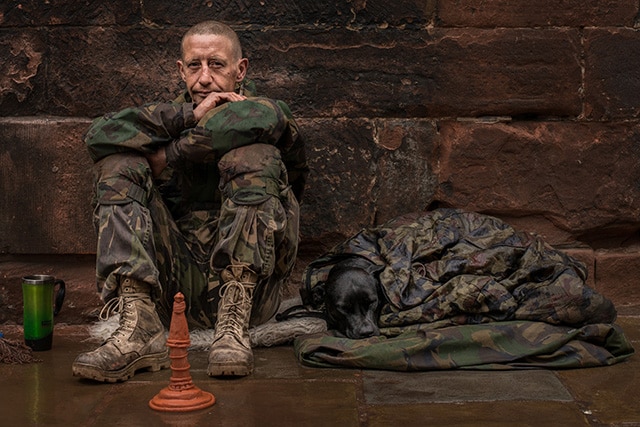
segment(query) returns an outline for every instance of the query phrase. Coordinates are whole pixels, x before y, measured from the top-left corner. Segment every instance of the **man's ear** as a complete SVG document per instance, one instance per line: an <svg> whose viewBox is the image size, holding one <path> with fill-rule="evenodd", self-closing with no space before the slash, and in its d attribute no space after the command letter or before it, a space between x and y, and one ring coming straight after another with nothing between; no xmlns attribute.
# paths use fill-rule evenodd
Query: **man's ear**
<svg viewBox="0 0 640 427"><path fill-rule="evenodd" d="M236 82L239 83L243 81L246 76L248 68L248 59L246 58L242 58L238 63L238 74L236 77Z"/></svg>
<svg viewBox="0 0 640 427"><path fill-rule="evenodd" d="M182 80L186 82L186 76L184 68L184 63L181 61L183 60L177 60L177 62L178 70L182 79Z"/></svg>

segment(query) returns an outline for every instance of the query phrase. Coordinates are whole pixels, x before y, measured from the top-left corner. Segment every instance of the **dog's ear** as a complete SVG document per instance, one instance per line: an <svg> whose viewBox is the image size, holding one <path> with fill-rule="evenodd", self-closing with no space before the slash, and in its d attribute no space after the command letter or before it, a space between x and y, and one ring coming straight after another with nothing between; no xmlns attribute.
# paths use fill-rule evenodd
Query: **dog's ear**
<svg viewBox="0 0 640 427"><path fill-rule="evenodd" d="M311 292L314 306L318 307L322 307L324 304L324 299L327 292L327 286L326 282L318 282L313 288Z"/></svg>
<svg viewBox="0 0 640 427"><path fill-rule="evenodd" d="M310 289L306 288L301 288L300 293L302 298L302 302L306 305L316 308L320 308L324 306L324 297L326 293L325 288L326 285L325 282L318 282L314 287Z"/></svg>

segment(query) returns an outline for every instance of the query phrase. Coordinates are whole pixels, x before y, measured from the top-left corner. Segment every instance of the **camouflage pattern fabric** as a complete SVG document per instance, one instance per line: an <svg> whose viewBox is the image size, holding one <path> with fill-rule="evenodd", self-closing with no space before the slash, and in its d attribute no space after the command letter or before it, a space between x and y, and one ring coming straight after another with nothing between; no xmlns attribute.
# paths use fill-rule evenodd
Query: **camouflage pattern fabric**
<svg viewBox="0 0 640 427"><path fill-rule="evenodd" d="M95 161L96 182L94 220L98 235L97 260L97 284L103 301L115 297L120 276L128 276L151 284L158 311L164 324L169 324L174 294L179 291L185 294L188 321L192 328L210 328L215 322L219 297L220 274L227 266L240 266L252 271L257 278L252 317L252 324L264 321L273 315L279 304L281 286L288 278L294 265L298 242L299 208L293 186L289 181L289 166L301 196L307 169L303 144L294 121L284 115L284 103L261 99L212 112L197 125L193 120L193 106L184 95L173 103L156 104L108 115L95 121L84 138ZM234 136L217 135L218 141L210 140L209 154L200 158L185 155L170 164L157 179L153 179L143 152L156 149L158 145L181 144L181 138L188 140L195 126L215 127L207 121L225 122L216 112L227 111L246 112L247 125L242 117L233 119L239 129L251 129L241 142ZM262 109L254 108L257 104L270 106Z"/></svg>
<svg viewBox="0 0 640 427"><path fill-rule="evenodd" d="M203 273L204 254L199 251L192 253L191 247L197 250L198 246L190 245L163 202L158 188L154 186L147 160L135 153L124 153L107 156L95 165L96 183L94 222L98 236L96 260L97 285L103 301L108 301L116 296L120 277L131 277L153 284L153 296L164 324L170 323L172 297L179 288L185 295L186 300L192 302L188 315L192 324L205 324L202 304L198 304L194 294L199 294L206 286L206 278ZM198 224L195 220L197 212L192 219L183 218L180 224L186 227L189 222L204 236L215 231L215 221L202 218ZM200 265L195 261L200 253ZM201 243L206 247L209 243L205 241Z"/></svg>
<svg viewBox="0 0 640 427"><path fill-rule="evenodd" d="M536 235L519 232L495 217L452 209L439 209L424 213L414 213L396 218L381 226L363 230L310 263L304 272L301 293L303 303L316 309L323 309L323 286L331 267L346 256L363 256L381 267L379 278L385 297L379 321L381 336L362 340L340 338L328 333L295 339L295 351L301 362L313 366L340 366L400 370L444 369L464 367L504 369L504 364L512 366L583 367L616 363L633 354L633 349L620 329L614 325L616 310L612 303L585 284L587 270L583 264L548 245Z"/></svg>
<svg viewBox="0 0 640 427"><path fill-rule="evenodd" d="M299 222L299 206L291 188L287 184L286 170L278 149L271 145L256 144L231 150L219 162L223 200L218 223L218 234L211 258L210 271L217 273L209 276L208 297L210 304L216 307L219 300L220 272L230 265L244 265L257 275L258 283L254 291L251 324L256 325L266 321L275 314L280 304L280 289L293 270L297 254Z"/></svg>
<svg viewBox="0 0 640 427"><path fill-rule="evenodd" d="M312 262L305 271L302 293L303 302L318 307L319 301L313 296L319 293L333 264L345 256L362 256L381 266L380 281L386 297L379 323L382 328L391 328L385 333L396 334L400 328L418 324L438 322L442 325L487 323L491 321L524 320L544 321L548 323L578 326L589 323L613 322L617 314L612 303L585 284L587 270L583 264L548 245L538 236L517 231L497 218L453 209L439 209L426 213L415 213L399 217L379 227L362 231Z"/></svg>
<svg viewBox="0 0 640 427"><path fill-rule="evenodd" d="M138 107L126 108L120 111L109 113L94 120L83 138L87 146L91 158L95 162L111 154L134 151L149 152L156 150L159 146L166 145L181 137L183 133L188 133L197 125L193 111L195 106L188 92L186 91L171 102L167 103L152 103ZM246 78L241 85L241 93L249 97L256 97L255 84Z"/></svg>
<svg viewBox="0 0 640 427"><path fill-rule="evenodd" d="M617 325L596 324L575 328L552 325L542 322L518 321L508 321L477 325L465 325L434 329L408 331L394 337L381 336L358 340L336 337L326 333L299 337L294 342L294 350L299 360L306 365L316 367L334 367L380 369L396 371L417 371L453 369L499 370L523 368L551 368L555 369L582 368L610 365L624 361L634 353L633 348Z"/></svg>
<svg viewBox="0 0 640 427"><path fill-rule="evenodd" d="M95 119L83 137L94 163L111 154L135 151L148 154L162 146L166 147L168 160L174 168L185 172L183 185L191 185L189 192L183 190L182 203L189 205L195 203L215 203L219 208L220 200L213 198L210 188L218 185L216 164L226 152L239 147L256 143L272 144L280 150L288 175L289 184L297 198L301 200L308 168L306 161L304 144L297 125L288 106L282 101L255 96L255 84L246 80L241 87L248 99L241 101L222 104L207 113L200 121L196 122L193 112L194 105L187 91L171 102L148 104L141 107L129 108ZM190 206L181 212L193 210ZM208 179L203 185L202 177Z"/></svg>

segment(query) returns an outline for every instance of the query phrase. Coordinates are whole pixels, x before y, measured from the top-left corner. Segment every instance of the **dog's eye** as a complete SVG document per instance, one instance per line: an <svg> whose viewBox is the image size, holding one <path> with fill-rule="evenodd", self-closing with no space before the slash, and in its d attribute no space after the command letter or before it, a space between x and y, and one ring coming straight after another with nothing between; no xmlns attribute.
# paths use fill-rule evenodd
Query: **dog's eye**
<svg viewBox="0 0 640 427"><path fill-rule="evenodd" d="M341 304L337 303L336 305L335 303L335 307L338 311L342 312L349 311L349 305L343 304Z"/></svg>

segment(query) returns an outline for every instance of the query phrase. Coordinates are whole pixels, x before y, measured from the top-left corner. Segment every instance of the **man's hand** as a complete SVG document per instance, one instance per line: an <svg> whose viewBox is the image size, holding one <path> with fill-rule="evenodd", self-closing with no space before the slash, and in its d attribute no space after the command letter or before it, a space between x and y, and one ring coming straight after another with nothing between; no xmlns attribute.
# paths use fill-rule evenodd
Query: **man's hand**
<svg viewBox="0 0 640 427"><path fill-rule="evenodd" d="M194 110L195 120L200 121L208 111L226 102L230 102L241 101L247 99L245 95L240 95L234 92L211 92ZM145 156L148 161L154 178L159 177L162 172L167 166L166 147L160 147L157 151L150 153L145 153Z"/></svg>
<svg viewBox="0 0 640 427"><path fill-rule="evenodd" d="M194 110L194 115L196 120L200 121L208 111L226 102L232 102L245 100L246 96L238 94L234 92L211 92L203 101L198 104Z"/></svg>
<svg viewBox="0 0 640 427"><path fill-rule="evenodd" d="M148 161L154 178L157 178L167 166L166 148L161 146L158 150L152 153L145 153L145 156Z"/></svg>

